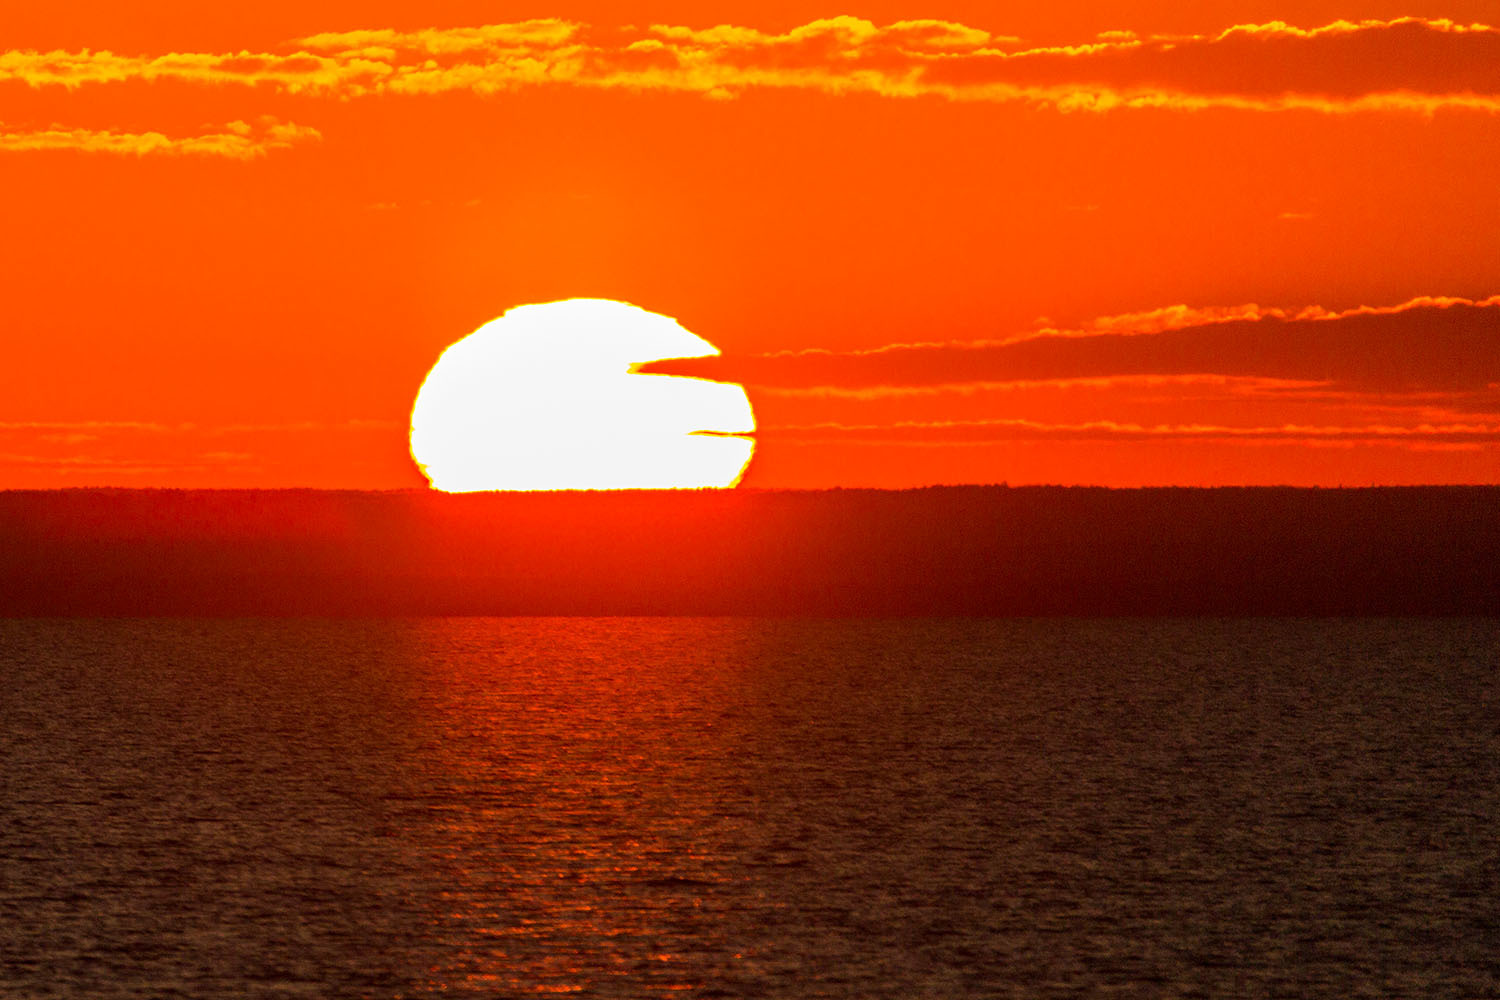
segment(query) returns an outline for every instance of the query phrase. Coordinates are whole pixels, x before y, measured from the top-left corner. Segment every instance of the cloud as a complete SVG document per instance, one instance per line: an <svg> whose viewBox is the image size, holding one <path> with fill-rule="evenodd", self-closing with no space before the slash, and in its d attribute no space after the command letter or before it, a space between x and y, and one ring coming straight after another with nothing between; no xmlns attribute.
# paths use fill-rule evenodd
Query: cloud
<svg viewBox="0 0 1500 1000"><path fill-rule="evenodd" d="M773 354L665 360L638 366L640 373L702 377L776 390L825 388L863 390L885 387L973 386L992 383L1132 377L1208 375L1313 384L1342 390L1391 393L1480 391L1500 378L1500 295L1482 300L1424 297L1394 306L1331 311L1317 307L1291 311L1254 306L1201 310L1179 307L1099 320L1081 330L1048 330L995 341L897 344L869 351L841 353L817 350Z"/></svg>
<svg viewBox="0 0 1500 1000"><path fill-rule="evenodd" d="M1094 45L976 53L969 59L943 61L925 74L926 82L981 94L991 89L1021 88L1063 108L1106 110L1117 106L1182 108L1231 107L1268 110L1301 108L1322 111L1401 109L1429 111L1442 107L1467 107L1496 112L1500 85L1500 30L1486 25L1462 25L1449 20L1406 17L1389 20L1341 21L1308 31L1282 22L1236 25L1216 35L1109 37Z"/></svg>
<svg viewBox="0 0 1500 1000"><path fill-rule="evenodd" d="M508 24L412 31L377 29L319 34L293 40L281 53L179 53L131 57L107 52L0 52L0 78L38 86L78 87L133 79L256 86L345 98L376 94L496 93L543 85L685 93L721 99L765 89L1026 104L1068 111L1108 111L1121 108L1307 110L1329 113L1391 110L1427 113L1447 108L1500 112L1500 28L1416 17L1348 22L1305 30L1282 22L1236 25L1216 35L1143 36L1115 31L1069 46L1028 47L1014 38L943 20L906 20L883 26L849 16L817 20L780 34L742 26L602 28L549 18Z"/></svg>
<svg viewBox="0 0 1500 1000"><path fill-rule="evenodd" d="M91 455L42 455L8 452L0 454L0 467L13 466L42 468L64 476L76 474L89 475L104 472L114 475L131 476L156 475L200 470L206 467L203 463L195 461L180 463L145 462L131 457L119 458Z"/></svg>
<svg viewBox="0 0 1500 1000"><path fill-rule="evenodd" d="M398 430L406 426L401 422L385 419L352 418L336 422L310 420L274 423L245 423L214 425L202 425L194 423L167 423L138 420L22 420L0 421L0 433L63 432L92 433L165 433L215 435L250 433L296 433L308 431L383 431Z"/></svg>
<svg viewBox="0 0 1500 1000"><path fill-rule="evenodd" d="M1232 395L1268 394L1291 391L1300 392L1325 386L1325 382L1240 376L1227 376L1208 373L1170 375L1129 375L985 381L923 385L887 385L858 387L827 385L802 386L756 385L758 389L768 394L790 397L861 400L871 400L958 394L962 395L1076 390L1143 390L1186 387L1206 387ZM646 374L675 371L676 361L641 364L636 369Z"/></svg>
<svg viewBox="0 0 1500 1000"><path fill-rule="evenodd" d="M60 431L65 432L130 431L164 431L170 429L167 425L144 421L104 421L100 420L58 421L37 420L39 421L0 421L0 432Z"/></svg>
<svg viewBox="0 0 1500 1000"><path fill-rule="evenodd" d="M555 50L575 46L585 29L580 25L558 19L535 19L518 23L406 31L375 29L322 33L294 40L291 44L316 52L344 56L354 54L390 62L398 55L408 62L436 57L478 54L491 56L506 53L522 55L539 51Z"/></svg>
<svg viewBox="0 0 1500 1000"><path fill-rule="evenodd" d="M243 482L233 477L258 476L271 464L304 461L306 455L325 455L329 447L346 450L362 440L388 439L394 432L404 439L405 422L382 419L354 418L340 421L296 421L276 423L211 424L141 420L47 419L0 420L0 466L18 470L29 482L52 482L91 486L139 482L141 477L207 477L210 482ZM287 448L298 437L304 442L294 449Z"/></svg>
<svg viewBox="0 0 1500 1000"><path fill-rule="evenodd" d="M316 129L263 117L254 124L235 121L195 136L172 137L156 132L131 132L54 127L40 130L12 130L0 123L0 152L30 152L64 150L121 155L211 156L239 160L250 160L322 138Z"/></svg>
<svg viewBox="0 0 1500 1000"><path fill-rule="evenodd" d="M1242 426L1211 424L1145 424L1105 420L1070 423L1054 423L1018 418L960 421L903 421L887 424L860 424L828 423L763 427L756 434L761 439L816 441L825 440L895 444L978 444L1023 440L1108 441L1141 440L1197 440L1227 442L1317 442L1410 445L1480 445L1500 443L1500 423L1470 422L1408 426L1375 424L1343 426L1293 424Z"/></svg>
<svg viewBox="0 0 1500 1000"><path fill-rule="evenodd" d="M350 57L333 59L302 52L287 54L253 53L172 53L155 57L120 55L107 50L78 52L14 50L0 53L0 82L17 81L33 87L58 86L74 89L82 86L136 81L198 84L264 86L291 93L320 92L354 95L374 90L377 80L393 71L387 63Z"/></svg>

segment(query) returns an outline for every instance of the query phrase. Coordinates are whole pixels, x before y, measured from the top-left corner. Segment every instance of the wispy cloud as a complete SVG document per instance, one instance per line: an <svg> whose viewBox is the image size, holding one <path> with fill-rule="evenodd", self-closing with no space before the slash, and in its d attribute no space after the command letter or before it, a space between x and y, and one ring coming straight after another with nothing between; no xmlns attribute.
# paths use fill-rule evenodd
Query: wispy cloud
<svg viewBox="0 0 1500 1000"><path fill-rule="evenodd" d="M1295 309L1262 306L1254 303L1225 307L1196 307L1180 304L1150 310L1096 318L1078 330L1046 329L1017 336L1016 340L1042 336L1087 336L1102 333L1133 334L1151 334L1171 330L1222 323L1268 319L1288 321L1329 321L1361 316L1391 316L1423 309L1446 309L1454 306L1487 307L1500 306L1500 294L1481 300L1449 296L1418 296L1398 304L1387 306L1360 306L1342 310L1330 310L1316 304Z"/></svg>
<svg viewBox="0 0 1500 1000"><path fill-rule="evenodd" d="M154 433L214 435L252 433L298 433L308 431L328 431L379 432L402 428L402 423L384 419L353 418L341 421L302 421L271 423L202 424L188 422L178 423L138 420L18 420L0 421L0 435L7 432L118 433Z"/></svg>
<svg viewBox="0 0 1500 1000"><path fill-rule="evenodd" d="M765 405L758 436L767 443L932 447L978 446L1006 442L1194 442L1237 447L1374 448L1492 454L1500 447L1500 397L1492 387L1500 372L1500 295L1482 300L1427 295L1394 305L1333 310L1320 307L1171 307L1098 318L1071 329L1045 328L987 341L901 343L851 353L820 350L651 362L636 370L740 381Z"/></svg>
<svg viewBox="0 0 1500 1000"><path fill-rule="evenodd" d="M41 469L60 476L96 476L102 473L112 476L130 477L202 471L224 462L211 460L205 462L205 456L188 457L182 460L166 462L142 460L134 457L119 457L85 454L40 454L0 452L0 467L8 466Z"/></svg>
<svg viewBox="0 0 1500 1000"><path fill-rule="evenodd" d="M1100 390L1146 390L1166 388L1204 387L1228 394L1270 394L1290 391L1299 392L1327 386L1327 382L1300 380L1218 375L1209 372L1171 375L1121 375L1066 378L1018 379L918 385L842 386L832 385L793 386L781 385L756 385L759 390L774 395L792 397L861 400L871 400L909 397L1021 393L1039 391ZM641 364L635 370L647 374L656 373L658 369L672 370L676 361Z"/></svg>
<svg viewBox="0 0 1500 1000"><path fill-rule="evenodd" d="M875 443L953 444L982 444L1000 441L1045 439L1079 441L1191 439L1236 442L1335 442L1410 445L1454 444L1481 445L1500 442L1500 423L1472 422L1407 426L1378 424L1341 426L1292 424L1267 425L1179 424L1145 424L1106 420L1060 423L1018 418L959 421L900 421L887 424L850 424L834 422L766 427L757 432L760 438L806 440L865 441Z"/></svg>
<svg viewBox="0 0 1500 1000"><path fill-rule="evenodd" d="M140 482L145 477L197 477L219 482L252 479L273 464L308 460L308 439L321 443L314 455L331 446L346 451L363 447L362 442L404 435L404 424L395 420L358 418L340 421L304 421L226 424L144 420L44 419L0 421L0 468L22 469L26 477L82 485Z"/></svg>
<svg viewBox="0 0 1500 1000"><path fill-rule="evenodd" d="M1274 380L1365 392L1477 391L1500 378L1500 295L1481 300L1424 297L1394 306L1331 311L1316 306L1293 311L1253 306L1203 310L1180 307L1103 319L1076 330L1045 330L992 341L902 343L866 351L841 353L817 350L775 354L666 360L638 366L639 372L704 377L776 390L825 388L867 390L883 387L953 387L1003 383L1130 377L1205 376Z"/></svg>
<svg viewBox="0 0 1500 1000"><path fill-rule="evenodd" d="M14 130L0 123L0 152L35 152L65 150L131 156L197 156L218 157L242 161L260 158L271 152L320 139L322 135L315 129L262 117L253 123L234 121L222 126L212 127L194 136L170 136L157 132L134 132L69 128L54 125L48 129Z"/></svg>
<svg viewBox="0 0 1500 1000"><path fill-rule="evenodd" d="M106 52L0 52L0 79L67 88L132 80L259 86L345 98L374 94L500 93L534 85L687 93L722 99L761 89L1027 104L1067 111L1107 111L1124 108L1281 110L1302 109L1326 113L1460 109L1500 112L1500 28L1427 18L1345 21L1306 30L1283 22L1237 25L1215 35L1151 36L1115 31L1074 45L1037 47L975 27L939 20L904 21L883 26L848 16L818 20L780 34L743 26L604 28L551 19L508 24L413 31L376 29L313 35L290 42L281 53L188 53L136 56Z"/></svg>
<svg viewBox="0 0 1500 1000"><path fill-rule="evenodd" d="M20 421L0 421L0 432L15 431L29 432L36 431L79 432L122 431L164 431L172 429L169 425L147 421L133 421L79 420L69 421L47 420L34 420Z"/></svg>

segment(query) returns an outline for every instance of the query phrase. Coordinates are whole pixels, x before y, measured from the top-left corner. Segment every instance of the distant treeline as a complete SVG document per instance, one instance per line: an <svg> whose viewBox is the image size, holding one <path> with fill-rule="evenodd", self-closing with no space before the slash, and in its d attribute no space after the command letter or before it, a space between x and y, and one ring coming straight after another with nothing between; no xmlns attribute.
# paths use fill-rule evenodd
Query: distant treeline
<svg viewBox="0 0 1500 1000"><path fill-rule="evenodd" d="M426 492L89 490L0 492L0 615L549 615L553 614L956 615L1500 615L1500 486L1311 490L1286 488L1146 489L946 487L897 492L876 490L442 494Z"/></svg>

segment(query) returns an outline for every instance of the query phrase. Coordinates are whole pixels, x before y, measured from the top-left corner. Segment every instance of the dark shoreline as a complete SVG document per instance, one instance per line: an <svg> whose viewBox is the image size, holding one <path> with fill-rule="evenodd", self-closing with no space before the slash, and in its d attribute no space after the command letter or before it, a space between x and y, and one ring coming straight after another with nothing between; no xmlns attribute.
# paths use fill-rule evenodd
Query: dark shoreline
<svg viewBox="0 0 1500 1000"><path fill-rule="evenodd" d="M919 490L723 491L447 495L425 491L131 490L0 491L0 616L206 615L211 616L603 615L620 614L867 616L1500 615L1500 486L1335 489L1227 488L937 487Z"/></svg>

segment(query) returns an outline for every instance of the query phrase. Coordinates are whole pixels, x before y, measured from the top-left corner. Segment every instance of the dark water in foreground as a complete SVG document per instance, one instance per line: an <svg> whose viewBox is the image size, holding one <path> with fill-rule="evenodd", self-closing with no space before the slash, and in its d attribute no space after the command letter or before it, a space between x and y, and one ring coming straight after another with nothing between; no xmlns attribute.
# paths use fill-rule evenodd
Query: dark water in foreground
<svg viewBox="0 0 1500 1000"><path fill-rule="evenodd" d="M614 997L1485 997L1500 989L1500 621L893 621L452 619L382 622L132 620L0 622L0 997L450 997L555 994Z"/></svg>

